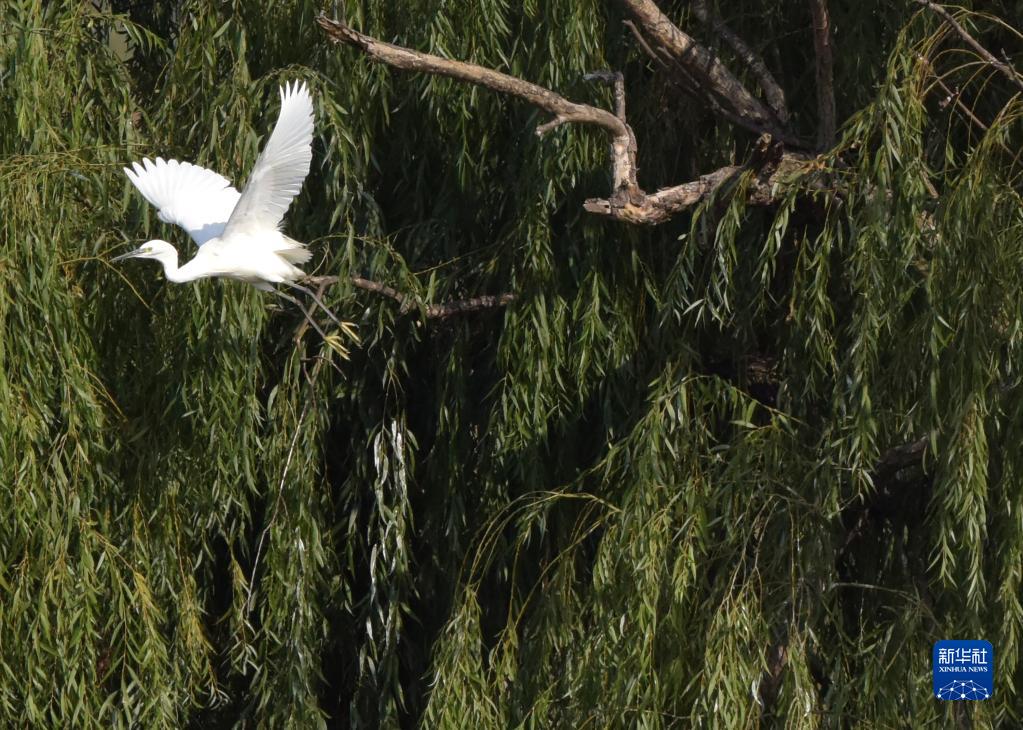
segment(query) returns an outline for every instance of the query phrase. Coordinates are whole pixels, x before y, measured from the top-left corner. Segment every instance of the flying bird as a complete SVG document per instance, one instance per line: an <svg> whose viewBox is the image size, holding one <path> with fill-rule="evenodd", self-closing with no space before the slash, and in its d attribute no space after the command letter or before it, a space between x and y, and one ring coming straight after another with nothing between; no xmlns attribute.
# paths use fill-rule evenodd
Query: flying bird
<svg viewBox="0 0 1023 730"><path fill-rule="evenodd" d="M305 245L280 232L282 219L309 172L312 157L313 107L307 84L298 82L281 87L281 109L275 128L257 160L241 193L222 175L191 163L159 158L154 162L146 158L124 170L131 182L158 211L159 220L181 226L199 246L197 254L183 266L178 266L178 252L170 243L157 239L148 241L134 251L115 257L112 261L136 258L155 260L162 264L167 281L182 283L210 277L237 279L301 305L295 298L274 288L280 283L302 290L341 327L341 323L313 291L295 282L306 275L298 266L312 257ZM322 335L322 331L302 308L304 314Z"/></svg>

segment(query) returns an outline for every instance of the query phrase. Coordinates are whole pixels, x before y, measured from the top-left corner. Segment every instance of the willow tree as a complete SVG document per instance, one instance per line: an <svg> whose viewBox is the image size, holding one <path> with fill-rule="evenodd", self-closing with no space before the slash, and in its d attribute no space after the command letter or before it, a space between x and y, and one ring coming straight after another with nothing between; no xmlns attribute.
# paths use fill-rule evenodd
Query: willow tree
<svg viewBox="0 0 1023 730"><path fill-rule="evenodd" d="M20 727L398 726L481 727L1016 726L1020 721L1023 546L1022 236L1019 36L1009 2L984 2L985 13L918 2L566 0L530 1L352 0L325 8L311 1L162 3L11 0L0 8L0 315L0 723ZM318 104L314 170L287 221L289 234L311 243L315 284L360 334L346 355L305 326L302 313L230 281L169 287L152 267L109 265L109 255L154 235L189 244L159 222L120 170L143 155L192 159L241 183L276 115L276 87L290 79L308 80ZM997 653L995 698L967 707L931 698L930 645L941 638L989 638Z"/></svg>

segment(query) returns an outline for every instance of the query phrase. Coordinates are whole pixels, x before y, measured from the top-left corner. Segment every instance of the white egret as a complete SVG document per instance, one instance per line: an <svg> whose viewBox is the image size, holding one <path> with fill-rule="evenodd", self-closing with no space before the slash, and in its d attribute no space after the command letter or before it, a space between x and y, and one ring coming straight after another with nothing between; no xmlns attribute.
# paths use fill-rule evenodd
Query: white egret
<svg viewBox="0 0 1023 730"><path fill-rule="evenodd" d="M341 323L313 291L295 282L305 274L297 265L309 261L311 254L305 245L286 236L280 230L282 218L299 191L310 168L312 156L313 108L309 90L304 82L281 87L281 110L272 134L255 163L243 192L239 193L225 176L187 162L144 159L123 170L135 186L158 211L159 220L181 226L200 247L195 257L179 268L177 251L168 241L152 239L133 251L113 258L112 262L132 258L153 259L162 264L167 281L182 283L212 276L237 279L301 305L296 299L275 289L273 284L285 284L307 293L341 327ZM322 331L302 308L303 313L322 335Z"/></svg>

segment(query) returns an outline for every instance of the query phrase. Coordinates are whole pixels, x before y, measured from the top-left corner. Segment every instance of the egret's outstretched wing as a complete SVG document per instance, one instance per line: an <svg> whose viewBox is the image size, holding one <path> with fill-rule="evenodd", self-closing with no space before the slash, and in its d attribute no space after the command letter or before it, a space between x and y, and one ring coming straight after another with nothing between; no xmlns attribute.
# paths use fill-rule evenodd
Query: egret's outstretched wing
<svg viewBox="0 0 1023 730"><path fill-rule="evenodd" d="M239 193L226 178L210 170L185 162L157 158L155 163L147 159L123 169L130 180L149 202L157 208L159 220L181 226L200 246L222 233L240 197Z"/></svg>
<svg viewBox="0 0 1023 730"><path fill-rule="evenodd" d="M313 107L308 88L304 82L287 85L281 89L281 111L274 130L254 166L241 197L231 215L224 236L243 231L258 231L277 228L291 202L298 193L309 171L312 157Z"/></svg>

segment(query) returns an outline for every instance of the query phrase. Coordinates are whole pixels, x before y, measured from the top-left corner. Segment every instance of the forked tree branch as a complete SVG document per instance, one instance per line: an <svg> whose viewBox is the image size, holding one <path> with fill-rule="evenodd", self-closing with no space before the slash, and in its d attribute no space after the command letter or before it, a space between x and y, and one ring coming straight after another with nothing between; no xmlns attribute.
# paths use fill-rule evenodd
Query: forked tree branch
<svg viewBox="0 0 1023 730"><path fill-rule="evenodd" d="M517 97L553 115L553 119L537 128L536 132L540 136L563 124L570 122L594 125L602 128L611 135L615 153L614 190L630 190L636 187L635 139L629 126L615 114L589 105L572 102L546 88L491 69L460 61L447 59L383 42L354 30L341 21L329 19L322 15L316 20L332 40L357 48L374 60L396 68L442 76L482 86L498 92Z"/></svg>
<svg viewBox="0 0 1023 730"><path fill-rule="evenodd" d="M821 152L834 146L836 135L836 111L833 72L833 57L831 24L827 0L809 0L812 18L816 64L816 79L818 122L817 146Z"/></svg>
<svg viewBox="0 0 1023 730"><path fill-rule="evenodd" d="M697 204L724 186L737 180L741 174L747 171L759 171L757 167L749 165L741 166L735 165L721 168L689 182L663 189L643 197L641 206L616 210L612 208L612 201L605 199L588 199L583 206L588 212L609 216L628 222L649 224L665 222L678 212ZM751 177L746 190L747 203L754 205L771 205L777 201L780 187L789 179L798 175L805 162L804 158L794 155L784 155L772 171Z"/></svg>
<svg viewBox="0 0 1023 730"><path fill-rule="evenodd" d="M619 0L634 24L631 29L644 39L644 44L656 50L657 58L670 60L675 68L686 76L688 81L726 112L731 121L757 134L766 132L790 144L799 144L786 128L785 121L749 91L715 54L679 28L664 14L652 0ZM731 38L747 51L746 57L756 56L741 40L725 27Z"/></svg>
<svg viewBox="0 0 1023 730"><path fill-rule="evenodd" d="M769 105L781 124L788 124L789 115L784 91L766 65L762 57L726 24L723 19L706 0L693 0L692 5L693 11L702 24L706 25L728 45L743 63L747 65L759 84Z"/></svg>
<svg viewBox="0 0 1023 730"><path fill-rule="evenodd" d="M613 188L610 197L586 200L584 207L589 212L636 224L658 224L700 201L748 167L729 166L703 176L697 180L647 194L638 185L636 159L637 145L635 136L625 117L625 99L624 82L620 74L600 71L587 77L614 83L616 113L570 101L548 89L494 70L461 61L446 59L380 41L352 29L342 21L329 19L322 15L316 20L334 42L351 46L375 61L397 68L453 78L516 97L553 115L554 119L538 127L537 133L541 135L564 123L582 123L601 128L611 137L612 151ZM799 155L788 155L766 175L761 175L750 188L750 202L761 204L773 202L777 190L805 159ZM756 108L752 113L757 119L766 118L771 128L777 128L771 112L741 87L738 81L729 76ZM708 78L717 79L727 87L726 71L721 67L716 71L710 71ZM380 293L398 299L386 290L374 289Z"/></svg>
<svg viewBox="0 0 1023 730"><path fill-rule="evenodd" d="M518 298L512 293L504 293L499 295L487 295L437 304L424 305L423 311L426 319L444 319L453 315L506 306ZM324 287L346 280L358 288L376 293L392 299L399 303L402 312L406 313L417 309L416 303L407 295L385 284L359 277L312 276L305 278L306 282Z"/></svg>

